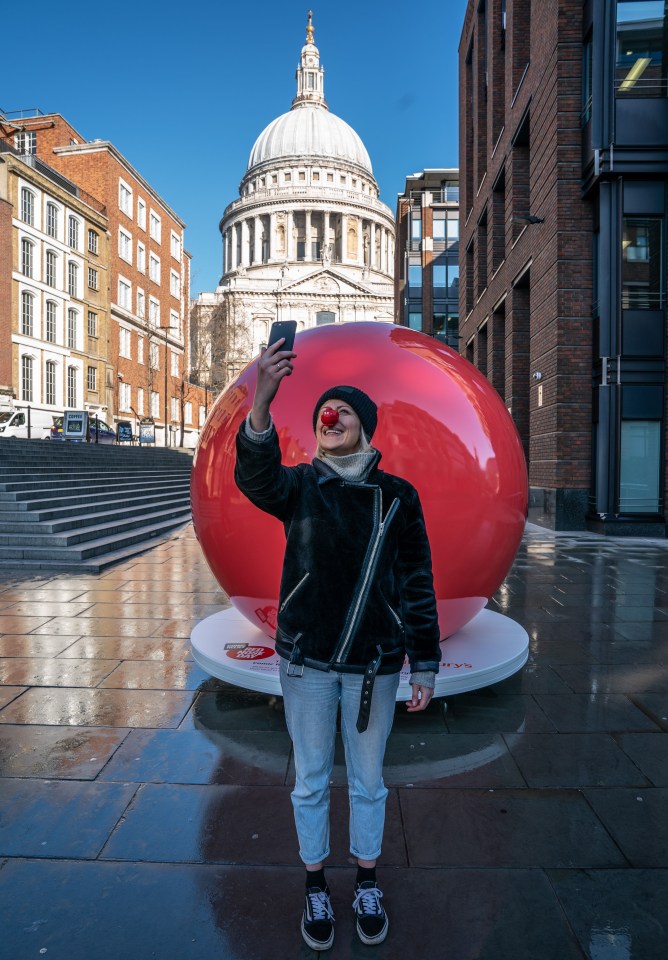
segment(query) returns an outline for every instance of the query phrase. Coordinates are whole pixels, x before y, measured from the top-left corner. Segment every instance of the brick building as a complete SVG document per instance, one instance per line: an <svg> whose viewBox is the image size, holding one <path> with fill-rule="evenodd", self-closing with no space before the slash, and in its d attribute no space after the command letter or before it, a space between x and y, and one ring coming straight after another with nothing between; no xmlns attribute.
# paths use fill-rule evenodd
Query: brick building
<svg viewBox="0 0 668 960"><path fill-rule="evenodd" d="M50 115L21 119L21 137L33 137L34 153L101 201L106 207L111 243L109 281L110 285L111 353L116 371L114 421L154 417L157 444L194 446L197 440L201 389L191 382L188 372L190 256L184 248L184 223L112 143L100 140L86 141L60 114Z"/></svg>
<svg viewBox="0 0 668 960"><path fill-rule="evenodd" d="M395 322L440 338L455 349L459 347L458 331L459 309L459 170L438 168L426 170L406 178L405 189L397 200L395 263Z"/></svg>
<svg viewBox="0 0 668 960"><path fill-rule="evenodd" d="M68 408L84 409L106 421L113 407L113 368L110 361L109 282L109 240L105 207L32 153L22 153L10 138L0 141L0 368L0 393L17 408L30 406L34 422L40 422L35 435L43 436L43 425Z"/></svg>
<svg viewBox="0 0 668 960"><path fill-rule="evenodd" d="M540 6L527 0L470 0L460 43L461 312L460 332L467 357L486 374L507 403L521 436L528 459L531 493L530 518L558 529L591 529L619 533L664 533L665 437L665 191L668 174L668 101L666 97L666 23L663 3L640 3L635 0L565 0Z"/></svg>

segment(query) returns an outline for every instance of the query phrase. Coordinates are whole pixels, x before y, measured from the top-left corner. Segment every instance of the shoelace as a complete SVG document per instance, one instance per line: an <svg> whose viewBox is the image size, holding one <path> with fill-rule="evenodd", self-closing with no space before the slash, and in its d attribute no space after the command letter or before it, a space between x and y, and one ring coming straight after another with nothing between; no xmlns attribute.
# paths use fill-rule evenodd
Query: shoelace
<svg viewBox="0 0 668 960"><path fill-rule="evenodd" d="M380 915L382 911L380 904L383 894L377 887L366 888L360 887L358 890L353 903L353 909L357 910L359 904L361 901L361 913L369 915Z"/></svg>
<svg viewBox="0 0 668 960"><path fill-rule="evenodd" d="M319 890L314 890L307 893L310 904L311 911L314 921L328 920L333 920L334 918L329 897L326 892Z"/></svg>

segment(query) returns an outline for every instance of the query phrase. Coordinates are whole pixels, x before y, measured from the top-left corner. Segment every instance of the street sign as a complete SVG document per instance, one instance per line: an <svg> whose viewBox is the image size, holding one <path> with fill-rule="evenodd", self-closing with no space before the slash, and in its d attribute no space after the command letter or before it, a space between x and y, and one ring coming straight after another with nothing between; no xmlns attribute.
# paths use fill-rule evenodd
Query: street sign
<svg viewBox="0 0 668 960"><path fill-rule="evenodd" d="M130 421L119 421L117 424L117 440L119 443L124 442L132 442L134 438L132 424Z"/></svg>

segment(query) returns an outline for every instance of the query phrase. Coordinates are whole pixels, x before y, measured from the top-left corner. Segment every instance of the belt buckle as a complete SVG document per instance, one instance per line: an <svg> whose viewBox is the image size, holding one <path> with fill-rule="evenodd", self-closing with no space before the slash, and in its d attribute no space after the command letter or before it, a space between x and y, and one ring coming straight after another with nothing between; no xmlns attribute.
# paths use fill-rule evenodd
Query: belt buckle
<svg viewBox="0 0 668 960"><path fill-rule="evenodd" d="M287 668L287 676L292 677L302 677L304 672L304 663L300 664L289 662Z"/></svg>

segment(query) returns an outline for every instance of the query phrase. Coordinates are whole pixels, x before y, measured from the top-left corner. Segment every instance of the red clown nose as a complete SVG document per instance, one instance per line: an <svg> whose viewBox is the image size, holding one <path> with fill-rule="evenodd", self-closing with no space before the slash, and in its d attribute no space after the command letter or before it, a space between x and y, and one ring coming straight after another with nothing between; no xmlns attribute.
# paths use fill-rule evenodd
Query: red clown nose
<svg viewBox="0 0 668 960"><path fill-rule="evenodd" d="M339 418L339 414L338 411L330 407L325 407L320 416L321 421L323 425L330 426L338 422Z"/></svg>

